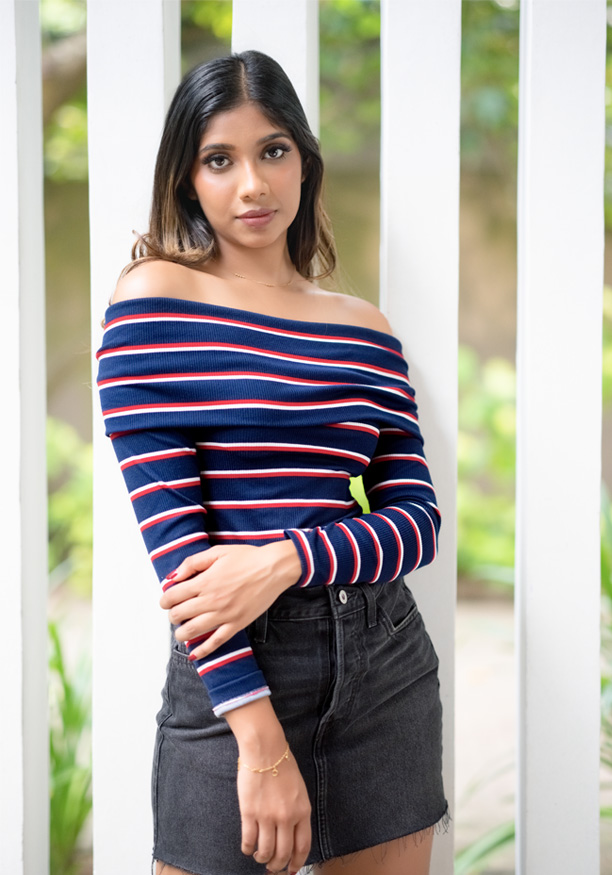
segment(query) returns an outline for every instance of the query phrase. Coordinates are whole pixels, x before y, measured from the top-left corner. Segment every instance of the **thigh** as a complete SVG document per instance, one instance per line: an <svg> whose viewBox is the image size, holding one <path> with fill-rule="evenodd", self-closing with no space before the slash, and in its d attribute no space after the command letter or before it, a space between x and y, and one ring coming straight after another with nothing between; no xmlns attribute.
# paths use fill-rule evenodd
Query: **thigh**
<svg viewBox="0 0 612 875"><path fill-rule="evenodd" d="M344 858L338 858L316 866L313 870L313 875L364 875L429 875L431 854L433 841L433 829L421 833L407 836L362 851Z"/></svg>

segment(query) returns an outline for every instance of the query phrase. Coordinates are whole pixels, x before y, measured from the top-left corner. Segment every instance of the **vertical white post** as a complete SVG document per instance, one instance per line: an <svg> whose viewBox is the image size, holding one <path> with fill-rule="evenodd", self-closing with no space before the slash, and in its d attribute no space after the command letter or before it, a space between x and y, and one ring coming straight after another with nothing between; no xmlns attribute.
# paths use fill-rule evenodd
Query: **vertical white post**
<svg viewBox="0 0 612 875"><path fill-rule="evenodd" d="M94 850L96 875L149 871L152 840L149 787L156 712L169 648L168 622L158 605L159 589L140 536L109 440L105 437L98 403L94 398L94 643L93 761L94 765ZM122 267L129 261L134 230L147 230L154 162L168 98L178 83L180 66L180 9L178 0L88 0L88 71L92 304L92 350L97 350L101 337L100 321Z"/></svg>
<svg viewBox="0 0 612 875"><path fill-rule="evenodd" d="M547 872L563 875L599 873L598 803L599 787L599 530L601 410L601 328L603 271L603 197L606 19L606 0L524 0L521 10L518 224L518 418L517 511L517 641L519 684L519 762L517 871L523 875Z"/></svg>
<svg viewBox="0 0 612 875"><path fill-rule="evenodd" d="M3 323L5 328L0 355L7 418L4 431L3 491L5 510L3 521L3 612L6 619L3 637L3 718L0 723L0 867L16 875L33 875L48 872L48 794L47 595L47 519L46 512L44 262L42 171L41 67L38 4L16 0L2 0L0 7L0 116L3 125L0 140L0 165L3 169L2 206L0 213L0 256L3 268Z"/></svg>
<svg viewBox="0 0 612 875"><path fill-rule="evenodd" d="M456 471L457 399L459 130L461 10L460 0L381 0L382 137L381 206L381 306L401 340L410 366L411 381L415 387L427 454L442 514L439 556L433 565L410 576L408 583L415 593L440 658L441 689L444 713L445 788L451 811L453 803L454 610L456 586ZM452 836L436 839L432 871L440 874L453 872Z"/></svg>
<svg viewBox="0 0 612 875"><path fill-rule="evenodd" d="M291 80L305 109L312 130L317 136L319 123L318 4L317 0L233 0L232 47L233 52L255 49L270 55L279 62Z"/></svg>

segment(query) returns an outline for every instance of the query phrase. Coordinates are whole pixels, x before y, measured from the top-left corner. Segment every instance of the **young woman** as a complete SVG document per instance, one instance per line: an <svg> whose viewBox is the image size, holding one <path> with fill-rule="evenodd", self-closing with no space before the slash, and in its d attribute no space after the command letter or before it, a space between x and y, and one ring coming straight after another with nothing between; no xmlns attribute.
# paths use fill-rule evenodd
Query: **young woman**
<svg viewBox="0 0 612 875"><path fill-rule="evenodd" d="M276 62L259 52L247 52L201 65L185 77L169 108L157 161L149 232L140 239L107 309L98 380L105 419L149 553L164 589L161 604L169 613L175 636L158 724L153 773L156 872L207 875L296 871L306 864L324 875L427 875L434 828L448 813L441 780L441 718L436 655L402 575L434 559L439 521L402 349L381 312L363 300L322 290L314 281L330 275L336 262L333 241L321 200L323 161L291 83ZM371 509L367 513L352 499L349 480L362 474Z"/></svg>

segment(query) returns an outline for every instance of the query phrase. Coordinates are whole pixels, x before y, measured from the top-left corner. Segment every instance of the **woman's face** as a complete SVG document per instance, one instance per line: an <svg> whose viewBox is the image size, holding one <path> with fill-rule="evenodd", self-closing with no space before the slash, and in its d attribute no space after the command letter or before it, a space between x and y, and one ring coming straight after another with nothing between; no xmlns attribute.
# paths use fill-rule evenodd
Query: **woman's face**
<svg viewBox="0 0 612 875"><path fill-rule="evenodd" d="M245 104L237 108L213 116L208 125L190 174L193 191L214 232L221 254L227 246L261 248L280 242L284 244L287 230L297 214L300 201L302 175L302 161L297 145L287 131L269 121L254 104Z"/></svg>

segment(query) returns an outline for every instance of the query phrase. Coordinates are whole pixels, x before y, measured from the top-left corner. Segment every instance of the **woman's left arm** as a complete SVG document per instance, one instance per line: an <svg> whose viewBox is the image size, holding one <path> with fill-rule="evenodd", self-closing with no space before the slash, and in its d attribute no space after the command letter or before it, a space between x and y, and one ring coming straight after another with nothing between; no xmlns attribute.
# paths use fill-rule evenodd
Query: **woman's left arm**
<svg viewBox="0 0 612 875"><path fill-rule="evenodd" d="M285 533L292 541L300 555L302 570L297 586L310 586L334 584L348 585L358 582L374 583L393 580L433 561L437 553L437 541L440 524L440 516L420 433L414 428L409 431L393 427L381 429L375 454L363 477L371 512L311 530L291 529Z"/></svg>

